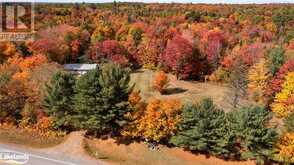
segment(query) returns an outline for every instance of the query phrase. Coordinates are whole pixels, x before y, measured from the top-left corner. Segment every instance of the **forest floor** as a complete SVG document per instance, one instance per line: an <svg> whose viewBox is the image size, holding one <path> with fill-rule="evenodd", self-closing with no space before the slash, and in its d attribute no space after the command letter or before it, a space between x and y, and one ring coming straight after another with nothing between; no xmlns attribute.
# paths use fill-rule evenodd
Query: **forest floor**
<svg viewBox="0 0 294 165"><path fill-rule="evenodd" d="M190 102L194 103L202 99L202 98L209 97L213 99L214 103L225 111L229 111L233 109L232 103L231 90L224 85L220 85L212 83L207 83L195 81L191 81L177 80L175 76L170 74L168 75L170 79L170 84L167 90L167 94L163 95L153 89L153 79L156 73L156 72L147 69L143 69L131 74L131 83L135 85L135 90L140 90L142 99L147 101L152 98L165 99L179 99L184 102ZM240 101L240 106L248 104L248 102L244 100Z"/></svg>
<svg viewBox="0 0 294 165"><path fill-rule="evenodd" d="M118 144L115 140L111 139L104 140L100 139L85 139L85 143L86 149L91 155L103 161L108 164L113 165L151 165L149 164L156 165L217 165L255 165L254 161L226 161L212 156L208 156L203 154L193 154L187 151L185 151L179 148L169 148L165 146L159 146L159 150L150 150L145 143L139 143L135 142L128 144Z"/></svg>

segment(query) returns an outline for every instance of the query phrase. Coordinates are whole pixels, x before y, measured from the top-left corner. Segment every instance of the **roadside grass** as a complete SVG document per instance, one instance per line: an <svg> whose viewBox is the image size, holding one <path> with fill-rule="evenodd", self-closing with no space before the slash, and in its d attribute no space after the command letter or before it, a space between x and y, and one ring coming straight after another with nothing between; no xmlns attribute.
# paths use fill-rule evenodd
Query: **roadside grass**
<svg viewBox="0 0 294 165"><path fill-rule="evenodd" d="M216 158L211 156L209 158L205 155L200 154L196 155L178 148L169 148L165 146L159 146L159 150L152 150L148 149L146 144L134 142L128 145L124 144L118 144L112 139L103 140L101 139L95 139L84 138L84 145L86 152L92 156L105 162L111 165L216 165L254 165L254 161L227 161Z"/></svg>
<svg viewBox="0 0 294 165"><path fill-rule="evenodd" d="M31 132L18 128L4 128L0 127L0 142L4 143L8 143L17 144L23 145L36 148L43 148L55 146L65 141L67 137L68 136L43 136L41 135L37 132Z"/></svg>

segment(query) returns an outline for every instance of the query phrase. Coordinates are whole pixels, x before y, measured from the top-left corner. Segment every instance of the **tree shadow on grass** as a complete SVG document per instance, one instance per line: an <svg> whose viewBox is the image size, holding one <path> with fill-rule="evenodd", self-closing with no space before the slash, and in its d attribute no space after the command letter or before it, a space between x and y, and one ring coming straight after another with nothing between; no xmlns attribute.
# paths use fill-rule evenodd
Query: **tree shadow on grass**
<svg viewBox="0 0 294 165"><path fill-rule="evenodd" d="M187 91L187 89L179 88L175 87L177 88L170 88L166 89L165 93L163 94L165 95L169 95L183 93Z"/></svg>

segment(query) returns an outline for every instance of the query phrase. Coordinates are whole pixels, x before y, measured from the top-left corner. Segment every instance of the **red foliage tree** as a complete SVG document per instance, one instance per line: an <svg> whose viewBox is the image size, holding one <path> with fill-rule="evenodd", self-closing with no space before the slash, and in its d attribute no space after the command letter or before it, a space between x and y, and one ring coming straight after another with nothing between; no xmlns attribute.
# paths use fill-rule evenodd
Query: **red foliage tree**
<svg viewBox="0 0 294 165"><path fill-rule="evenodd" d="M90 48L88 55L90 59L96 61L96 62L100 62L103 60L111 60L116 63L123 65L127 65L128 63L127 52L122 45L120 45L117 41L113 40L104 40L106 41L98 42Z"/></svg>
<svg viewBox="0 0 294 165"><path fill-rule="evenodd" d="M281 91L283 82L285 81L285 76L286 76L288 72L293 72L294 70L294 60L290 60L283 65L282 65L277 74L272 79L270 82L270 84L267 89L267 96L272 96L276 93Z"/></svg>
<svg viewBox="0 0 294 165"><path fill-rule="evenodd" d="M206 33L202 37L200 41L200 48L201 52L205 54L210 65L212 65L215 69L218 65L218 61L221 56L221 54L223 47L225 43L225 40L222 32L218 30L211 30Z"/></svg>
<svg viewBox="0 0 294 165"><path fill-rule="evenodd" d="M254 44L242 46L239 52L241 57L245 63L249 66L251 66L258 61L259 61L260 58L264 56L264 52L265 50L262 44L260 43L254 43Z"/></svg>
<svg viewBox="0 0 294 165"><path fill-rule="evenodd" d="M172 40L169 41L167 45L166 49L162 56L161 55L160 61L166 69L170 69L176 73L177 77L178 78L182 79L186 79L190 77L194 77L195 75L199 75L201 66L200 67L199 61L193 52L193 48L192 43L185 39L181 36L179 35L175 35Z"/></svg>
<svg viewBox="0 0 294 165"><path fill-rule="evenodd" d="M78 56L83 54L82 50L83 51L87 45L87 42L89 38L89 35L87 31L82 31L81 29L67 25L60 25L55 27L46 29L39 32L38 31L38 36L39 38L30 45L30 50L35 54L44 54L50 59L59 63L76 62Z"/></svg>

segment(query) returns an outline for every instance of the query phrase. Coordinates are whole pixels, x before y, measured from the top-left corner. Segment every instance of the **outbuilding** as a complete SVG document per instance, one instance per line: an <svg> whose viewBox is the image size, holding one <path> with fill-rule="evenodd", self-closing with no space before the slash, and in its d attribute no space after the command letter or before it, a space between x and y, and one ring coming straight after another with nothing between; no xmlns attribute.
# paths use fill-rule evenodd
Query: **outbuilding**
<svg viewBox="0 0 294 165"><path fill-rule="evenodd" d="M81 75L86 73L87 72L91 70L96 69L98 68L98 64L65 64L64 67L65 70L75 74Z"/></svg>

